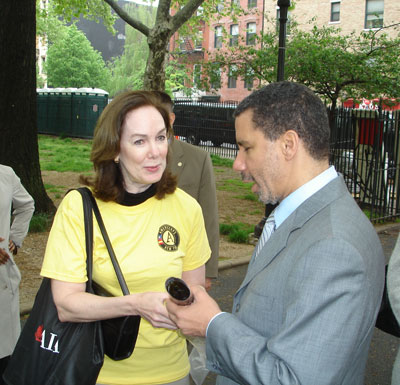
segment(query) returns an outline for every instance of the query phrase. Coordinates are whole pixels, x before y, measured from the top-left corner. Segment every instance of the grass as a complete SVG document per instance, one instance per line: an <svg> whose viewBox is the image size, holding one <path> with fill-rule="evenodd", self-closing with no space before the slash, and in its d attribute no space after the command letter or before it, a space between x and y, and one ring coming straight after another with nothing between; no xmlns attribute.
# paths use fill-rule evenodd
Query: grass
<svg viewBox="0 0 400 385"><path fill-rule="evenodd" d="M245 223L239 222L229 224L223 224L225 223L220 224L220 234L227 235L229 241L235 243L248 243L249 235L250 233L254 232L254 224L252 225Z"/></svg>
<svg viewBox="0 0 400 385"><path fill-rule="evenodd" d="M210 155L212 162L213 166L215 167L219 166L232 168L233 164L233 160L225 158L221 158L221 157L217 155L212 154Z"/></svg>
<svg viewBox="0 0 400 385"><path fill-rule="evenodd" d="M39 135L39 148L40 164L41 170L63 172L67 171L74 172L87 172L92 170L92 163L90 162L91 140L54 137L54 136Z"/></svg>
<svg viewBox="0 0 400 385"><path fill-rule="evenodd" d="M48 230L49 229L51 220L49 215L41 213L37 214L34 214L31 220L29 227L29 232L32 233L44 232Z"/></svg>
<svg viewBox="0 0 400 385"><path fill-rule="evenodd" d="M227 179L217 183L217 189L221 190L222 191L228 191L233 192L238 194L235 198L257 201L257 197L251 192L251 187L254 183L247 183L242 181L238 179Z"/></svg>

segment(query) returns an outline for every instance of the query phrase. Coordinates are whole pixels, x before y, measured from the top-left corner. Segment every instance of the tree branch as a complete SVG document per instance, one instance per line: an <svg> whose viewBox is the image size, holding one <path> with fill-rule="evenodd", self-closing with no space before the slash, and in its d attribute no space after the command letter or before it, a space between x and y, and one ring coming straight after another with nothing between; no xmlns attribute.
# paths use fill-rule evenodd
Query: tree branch
<svg viewBox="0 0 400 385"><path fill-rule="evenodd" d="M146 36L149 36L150 30L146 25L137 20L133 18L122 8L118 5L116 1L112 0L102 0L104 1L118 14L120 18L126 22L126 23L140 32Z"/></svg>
<svg viewBox="0 0 400 385"><path fill-rule="evenodd" d="M173 16L172 16L170 21L171 23L171 27L174 32L178 30L186 21L190 19L190 18L198 8L204 1L205 0L189 0L188 3Z"/></svg>

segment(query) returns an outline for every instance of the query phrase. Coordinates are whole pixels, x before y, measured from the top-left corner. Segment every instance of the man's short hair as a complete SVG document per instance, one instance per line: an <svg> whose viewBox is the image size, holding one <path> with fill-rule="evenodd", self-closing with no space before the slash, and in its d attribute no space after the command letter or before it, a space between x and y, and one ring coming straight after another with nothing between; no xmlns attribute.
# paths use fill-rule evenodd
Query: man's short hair
<svg viewBox="0 0 400 385"><path fill-rule="evenodd" d="M269 140L275 141L288 130L294 130L299 136L311 156L316 160L326 159L329 155L330 130L328 117L326 108L318 96L308 88L301 84L293 82L284 81L270 84L260 89L255 91L244 99L236 108L234 115L236 117L250 108L253 112L253 122L256 128L262 131Z"/></svg>
<svg viewBox="0 0 400 385"><path fill-rule="evenodd" d="M160 91L152 91L159 100L160 102L170 113L173 112L173 102L171 98L166 92Z"/></svg>

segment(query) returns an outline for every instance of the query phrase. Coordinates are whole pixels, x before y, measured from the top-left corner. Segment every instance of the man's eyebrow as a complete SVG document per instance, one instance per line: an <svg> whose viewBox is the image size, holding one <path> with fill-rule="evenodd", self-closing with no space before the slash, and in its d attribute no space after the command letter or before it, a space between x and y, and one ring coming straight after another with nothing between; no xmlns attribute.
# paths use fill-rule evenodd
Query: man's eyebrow
<svg viewBox="0 0 400 385"><path fill-rule="evenodd" d="M246 146L247 144L247 147L250 143L246 140L239 140L241 141L237 141L237 145L242 146Z"/></svg>

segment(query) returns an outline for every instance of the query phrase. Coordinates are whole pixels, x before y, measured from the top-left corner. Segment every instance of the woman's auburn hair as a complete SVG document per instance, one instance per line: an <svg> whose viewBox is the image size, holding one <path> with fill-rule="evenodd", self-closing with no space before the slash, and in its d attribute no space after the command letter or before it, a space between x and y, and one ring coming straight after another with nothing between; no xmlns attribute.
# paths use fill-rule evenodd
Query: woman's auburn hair
<svg viewBox="0 0 400 385"><path fill-rule="evenodd" d="M116 96L105 108L99 118L94 131L91 154L90 159L93 164L95 173L94 177L80 176L80 182L92 188L94 196L104 201L113 201L118 203L122 201L125 191L122 174L119 166L114 161L120 151L120 143L122 132L122 127L127 114L131 111L146 106L153 106L158 110L164 121L167 132L167 139L171 138L173 135L168 112L162 105L156 95L150 91L126 91ZM169 156L167 156L167 165L160 180L155 184L157 185L155 197L161 199L175 191L177 184L176 176L172 175L168 168Z"/></svg>

